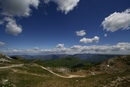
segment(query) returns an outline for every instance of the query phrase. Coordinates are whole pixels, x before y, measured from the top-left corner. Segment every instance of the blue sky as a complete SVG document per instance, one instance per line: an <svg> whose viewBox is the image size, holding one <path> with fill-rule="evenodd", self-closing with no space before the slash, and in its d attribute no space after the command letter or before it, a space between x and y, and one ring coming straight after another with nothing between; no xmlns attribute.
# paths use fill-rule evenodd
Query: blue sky
<svg viewBox="0 0 130 87"><path fill-rule="evenodd" d="M87 53L91 53L114 54L129 54L130 52L130 1L128 0L98 0L100 1L94 0L0 0L0 52L7 54L66 54Z"/></svg>

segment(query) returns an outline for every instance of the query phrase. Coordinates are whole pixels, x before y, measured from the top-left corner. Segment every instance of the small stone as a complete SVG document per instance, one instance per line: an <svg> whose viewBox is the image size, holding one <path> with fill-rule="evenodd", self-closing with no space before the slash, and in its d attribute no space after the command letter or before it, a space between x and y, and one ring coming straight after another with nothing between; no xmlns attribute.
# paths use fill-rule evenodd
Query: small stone
<svg viewBox="0 0 130 87"><path fill-rule="evenodd" d="M78 80L75 81L78 82Z"/></svg>

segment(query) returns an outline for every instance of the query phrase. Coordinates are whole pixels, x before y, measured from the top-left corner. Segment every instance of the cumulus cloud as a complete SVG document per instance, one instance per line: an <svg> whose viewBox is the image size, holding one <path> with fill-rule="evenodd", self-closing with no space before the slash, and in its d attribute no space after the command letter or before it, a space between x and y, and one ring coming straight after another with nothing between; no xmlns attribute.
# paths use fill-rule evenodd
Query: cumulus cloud
<svg viewBox="0 0 130 87"><path fill-rule="evenodd" d="M82 36L86 35L86 34L85 30L79 30L81 31L76 31L76 35L78 36Z"/></svg>
<svg viewBox="0 0 130 87"><path fill-rule="evenodd" d="M107 34L104 34L104 37L107 37Z"/></svg>
<svg viewBox="0 0 130 87"><path fill-rule="evenodd" d="M64 44L59 44L55 47L58 48L63 48L64 46Z"/></svg>
<svg viewBox="0 0 130 87"><path fill-rule="evenodd" d="M85 43L92 43L93 41L93 39L86 38L82 38L80 41L80 42Z"/></svg>
<svg viewBox="0 0 130 87"><path fill-rule="evenodd" d="M32 49L26 49L25 52L29 53L33 53Z"/></svg>
<svg viewBox="0 0 130 87"><path fill-rule="evenodd" d="M6 33L11 34L16 36L22 32L22 26L17 24L15 19L13 18L17 17L21 17L19 18L23 17L27 17L30 16L32 11L30 7L33 7L37 9L40 2L40 0L0 0L0 5L1 5L0 7L1 11L0 15L2 15L2 21L1 19L0 24L3 24L4 22L8 24L6 24L6 30L5 28Z"/></svg>
<svg viewBox="0 0 130 87"><path fill-rule="evenodd" d="M100 37L96 36L93 38L85 38L85 37L80 40L81 43L94 43L92 42L97 43L99 42L99 38Z"/></svg>
<svg viewBox="0 0 130 87"><path fill-rule="evenodd" d="M11 34L16 36L22 32L22 26L21 25L17 25L15 19L13 19L9 17L5 17L4 20L5 21L7 22L6 29L6 31L5 29L6 33Z"/></svg>
<svg viewBox="0 0 130 87"><path fill-rule="evenodd" d="M87 46L75 45L70 48L70 52L71 51L70 53L101 53L107 54L105 53L114 54L128 54L130 51L130 43L126 42L120 42L122 43L118 43L115 45L95 45Z"/></svg>
<svg viewBox="0 0 130 87"><path fill-rule="evenodd" d="M93 38L93 42L98 43L99 42L99 38L100 37L96 36Z"/></svg>
<svg viewBox="0 0 130 87"><path fill-rule="evenodd" d="M2 10L3 10L2 14L9 16L29 16L31 11L30 6L37 8L39 4L39 0L0 0Z"/></svg>
<svg viewBox="0 0 130 87"><path fill-rule="evenodd" d="M54 2L58 5L57 10L60 10L66 14L70 11L74 9L74 7L75 7L79 4L77 3L81 0L44 0L45 3Z"/></svg>
<svg viewBox="0 0 130 87"><path fill-rule="evenodd" d="M74 54L89 53L93 53L108 54L129 54L130 52L130 43L126 42L121 42L119 43L118 43L114 45L95 45L87 46L75 45L71 46L73 47L67 48L62 45L64 44L60 45L59 44L55 47L57 48L49 49L40 49L39 47L39 50L30 49L20 50L16 49L12 50L7 50L5 53L5 51L2 53L9 54Z"/></svg>
<svg viewBox="0 0 130 87"><path fill-rule="evenodd" d="M130 50L130 43L126 42L122 42L115 45L111 46L110 45L110 50L113 51L121 51L122 49L122 51L126 50Z"/></svg>
<svg viewBox="0 0 130 87"><path fill-rule="evenodd" d="M75 45L70 48L72 49L79 49L83 46L77 45Z"/></svg>
<svg viewBox="0 0 130 87"><path fill-rule="evenodd" d="M16 49L12 50L12 53L19 53L20 51Z"/></svg>
<svg viewBox="0 0 130 87"><path fill-rule="evenodd" d="M0 46L4 46L6 44L4 42L0 42Z"/></svg>
<svg viewBox="0 0 130 87"><path fill-rule="evenodd" d="M34 50L39 50L39 48L38 47L34 47Z"/></svg>
<svg viewBox="0 0 130 87"><path fill-rule="evenodd" d="M122 30L126 30L130 29L130 9L128 9L123 12L115 12L109 16L105 18L101 25L103 26L104 30L112 32L114 32L120 29Z"/></svg>
<svg viewBox="0 0 130 87"><path fill-rule="evenodd" d="M39 51L39 52L43 54L43 53L46 54L67 54L67 52L69 49L70 48L66 48L65 49L64 44L59 44L55 47L57 48L49 49L43 49Z"/></svg>

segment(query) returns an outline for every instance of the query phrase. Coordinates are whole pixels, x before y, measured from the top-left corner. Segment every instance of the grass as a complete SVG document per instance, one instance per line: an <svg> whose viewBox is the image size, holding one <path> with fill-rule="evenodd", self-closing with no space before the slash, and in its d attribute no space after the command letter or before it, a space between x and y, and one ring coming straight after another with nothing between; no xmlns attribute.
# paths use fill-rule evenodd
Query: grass
<svg viewBox="0 0 130 87"><path fill-rule="evenodd" d="M5 84L4 87L13 87L14 84L17 87L102 87L103 85L107 85L111 83L111 82L116 80L119 77L123 77L129 75L130 75L130 72L128 71L124 73L107 74L105 73L97 75L93 75L93 76L91 75L87 77L83 78L77 78L67 79L61 78L51 74L48 72L37 67L27 66L28 67L23 66L25 67L20 67L14 68L12 69L17 69L21 71L26 71L30 73L34 73L38 74L45 75L45 77L36 76L28 74L20 73L16 73L12 71L14 70L10 69L0 70L0 78L1 76L0 83L0 87L4 86L3 85L1 82L1 79L9 79L8 83Z"/></svg>
<svg viewBox="0 0 130 87"><path fill-rule="evenodd" d="M17 79L19 81L15 84L19 86L17 87L37 87L35 86L41 82L46 81L46 79L42 77L39 77L26 74L17 74L17 77L22 77Z"/></svg>
<svg viewBox="0 0 130 87"><path fill-rule="evenodd" d="M126 84L122 84L122 82L119 87L129 87L130 84L129 84L128 80L130 76L130 70L127 70L123 72L118 72L109 74L105 73L95 75L91 75L86 72L85 75L86 73L87 77L81 78L75 78L67 79L58 77L45 70L44 70L37 66L32 65L28 65L29 63L29 61L24 62L24 61L19 62L15 62L15 60L14 59L14 64L24 63L25 65L22 67L17 67L5 69L0 69L0 87L102 87L106 85L107 87L111 87L112 81L116 81L119 77L122 78L124 77L127 78L121 81L124 83L126 82ZM57 67L58 66L62 66L71 67L77 63L78 59L68 58L62 58L64 59L54 60L51 61L51 60L43 62L39 60L39 61L36 62L37 64L45 66L53 66L53 68ZM92 64L84 64L83 67L81 63L81 65L75 67L78 69L80 69L90 67L94 65ZM2 63L1 66L10 65L12 64ZM68 74L74 74L77 72L72 72ZM5 82L4 81L6 80L9 80ZM54 63L54 64L52 63L53 61ZM55 65L55 66L52 65L56 64ZM16 71L16 72L14 71L15 69ZM70 65L65 65L68 64ZM62 75L64 75L63 73ZM4 85L3 83L4 82Z"/></svg>
<svg viewBox="0 0 130 87"><path fill-rule="evenodd" d="M79 58L71 57L67 57L65 58L61 58L54 60L49 60L42 62L41 61L37 62L37 63L47 67L65 67L70 68L76 65L80 60Z"/></svg>

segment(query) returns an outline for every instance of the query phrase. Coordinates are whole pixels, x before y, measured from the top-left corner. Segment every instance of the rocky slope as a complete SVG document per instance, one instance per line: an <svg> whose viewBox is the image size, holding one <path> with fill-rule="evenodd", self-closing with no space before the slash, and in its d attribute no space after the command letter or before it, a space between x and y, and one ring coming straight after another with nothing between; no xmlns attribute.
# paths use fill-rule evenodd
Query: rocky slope
<svg viewBox="0 0 130 87"><path fill-rule="evenodd" d="M130 56L119 56L121 57L117 57L109 59L96 66L92 67L91 70L97 72L95 71L102 72L109 72L107 73L111 72L109 73L123 72L130 69Z"/></svg>

